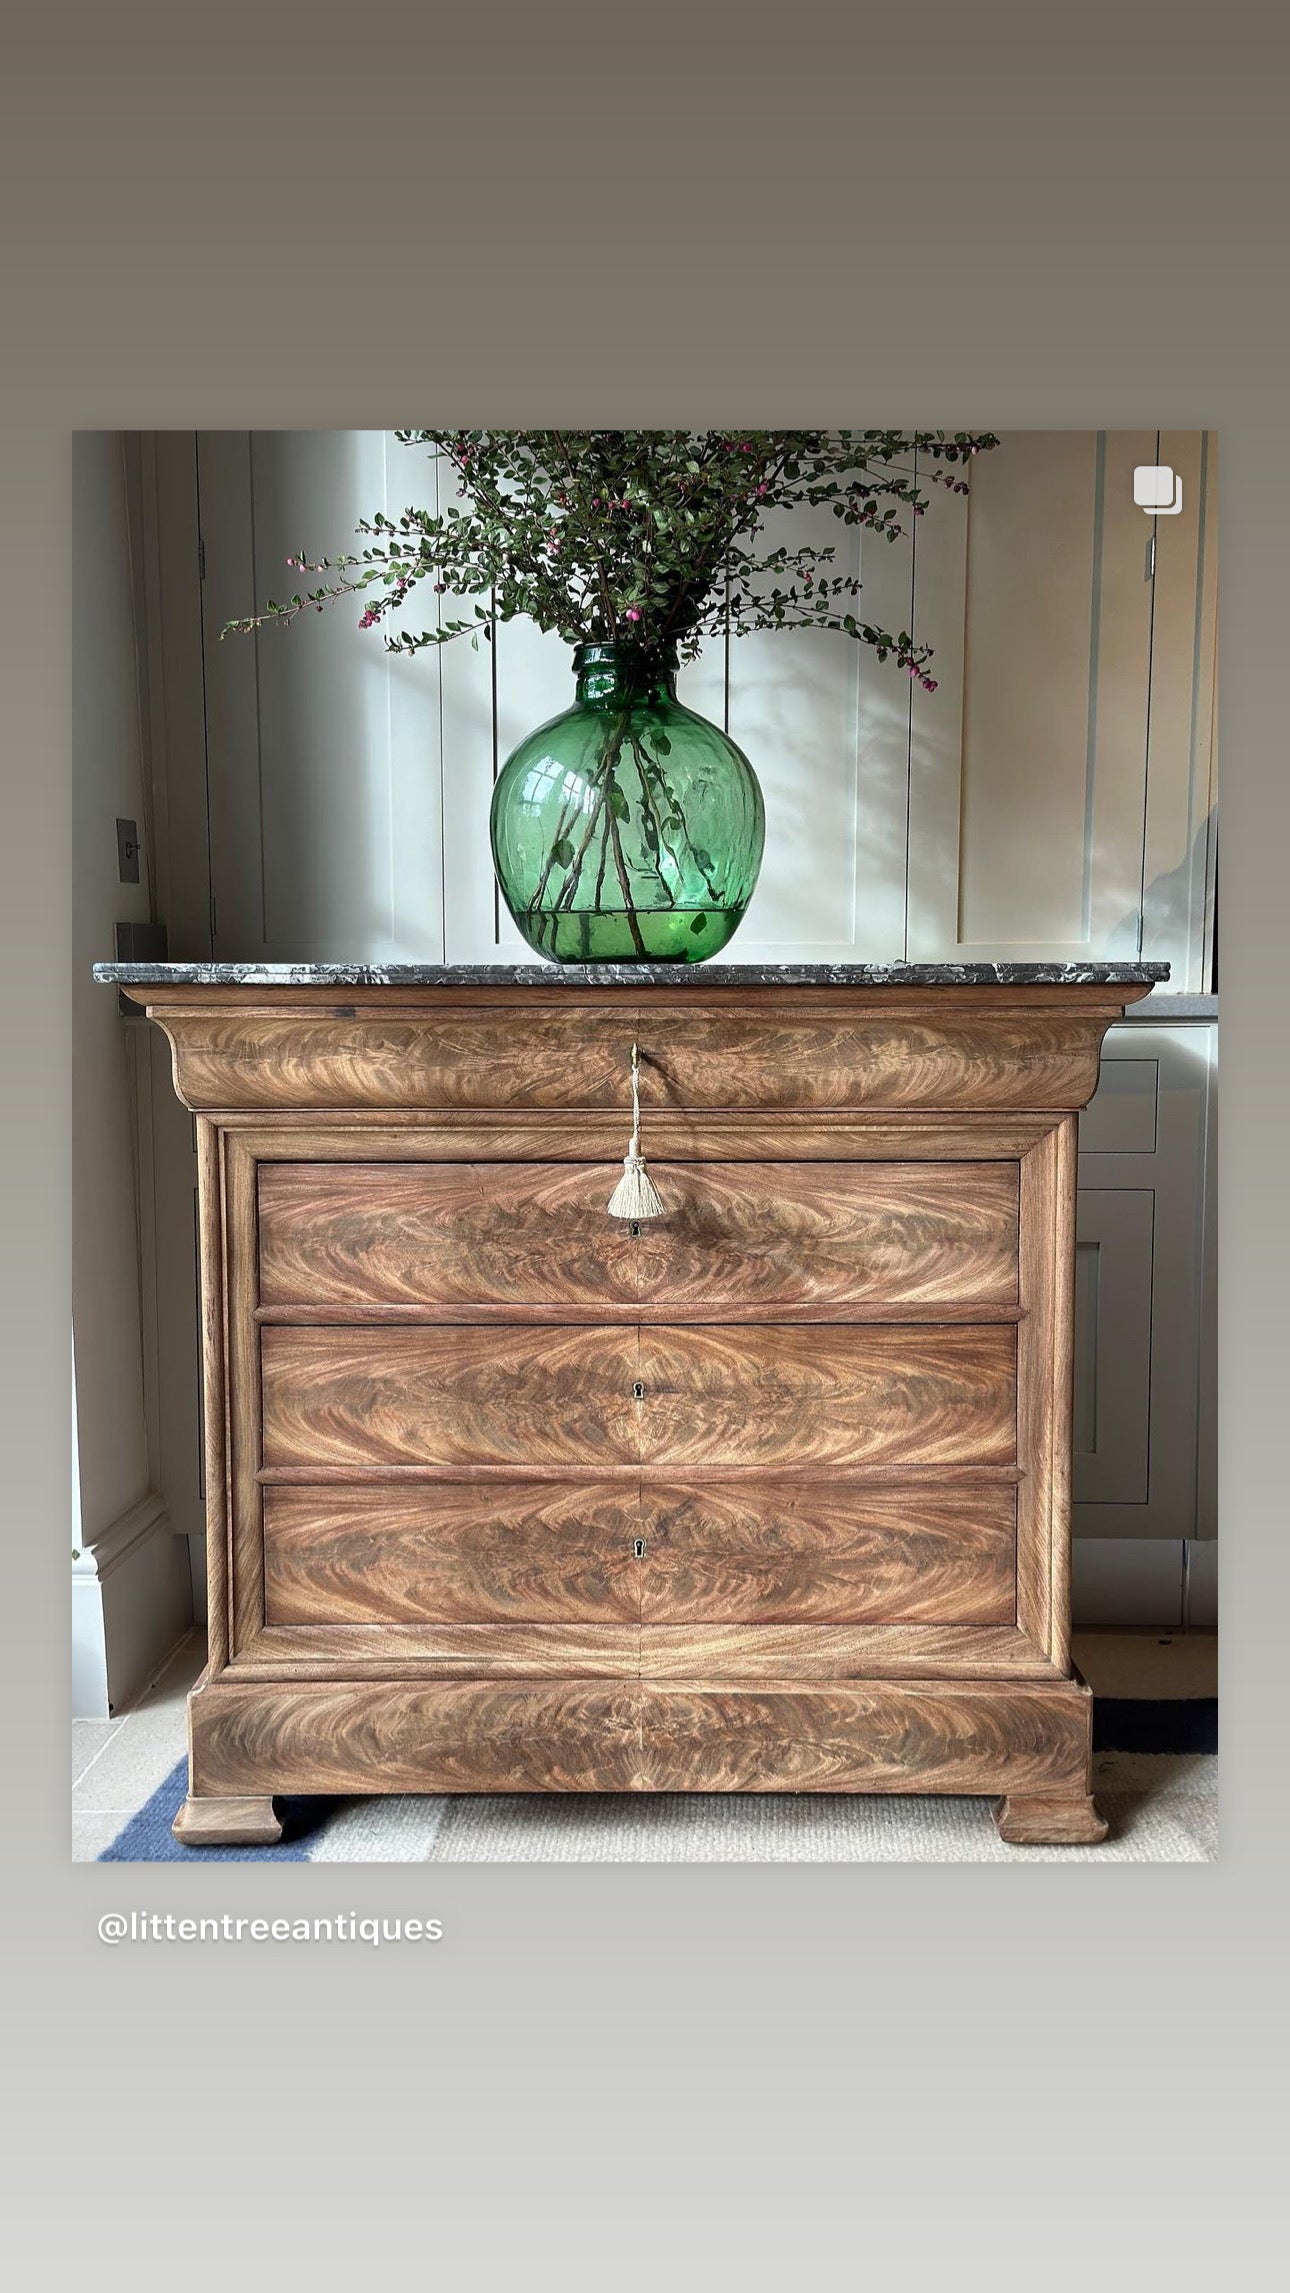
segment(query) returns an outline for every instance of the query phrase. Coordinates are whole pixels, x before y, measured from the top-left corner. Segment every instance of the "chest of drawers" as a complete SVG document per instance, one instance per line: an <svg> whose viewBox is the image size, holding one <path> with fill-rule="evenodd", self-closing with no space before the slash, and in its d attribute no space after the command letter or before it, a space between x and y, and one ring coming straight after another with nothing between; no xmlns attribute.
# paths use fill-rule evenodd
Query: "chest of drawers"
<svg viewBox="0 0 1290 2293"><path fill-rule="evenodd" d="M190 1702L191 1792L175 1829L189 1843L275 1839L274 1793L693 1790L955 1792L993 1795L1006 1839L1087 1842L1103 1835L1089 1792L1090 1702L1069 1665L1069 1490L1076 1113L1095 1089L1101 1036L1162 967L987 967L885 972L315 970L100 966L167 1029L179 1095L197 1116L203 1296L210 1659ZM632 1044L639 1044L645 1149L667 1216L635 1226L607 1214L627 1138Z"/></svg>

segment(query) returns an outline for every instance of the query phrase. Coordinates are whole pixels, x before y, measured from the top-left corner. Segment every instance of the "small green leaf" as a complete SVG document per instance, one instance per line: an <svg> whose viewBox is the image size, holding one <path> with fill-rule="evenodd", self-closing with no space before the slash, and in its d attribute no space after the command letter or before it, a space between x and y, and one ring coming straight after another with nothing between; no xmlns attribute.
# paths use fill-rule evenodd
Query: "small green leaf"
<svg viewBox="0 0 1290 2293"><path fill-rule="evenodd" d="M563 868L567 868L573 859L573 847L571 839L567 837L560 837L554 844L552 848L553 857L557 865Z"/></svg>
<svg viewBox="0 0 1290 2293"><path fill-rule="evenodd" d="M692 935L699 936L706 928L708 919L705 911L699 911L693 918L689 927Z"/></svg>

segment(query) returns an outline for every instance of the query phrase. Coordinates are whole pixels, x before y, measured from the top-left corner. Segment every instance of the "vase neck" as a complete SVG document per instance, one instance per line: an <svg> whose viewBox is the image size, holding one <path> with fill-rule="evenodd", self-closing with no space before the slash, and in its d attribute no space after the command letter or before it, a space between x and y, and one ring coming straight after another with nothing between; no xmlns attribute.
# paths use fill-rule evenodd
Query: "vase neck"
<svg viewBox="0 0 1290 2293"><path fill-rule="evenodd" d="M604 706L616 706L636 702L655 702L676 699L677 652L675 647L652 648L627 640L582 643L574 649L574 662L578 702Z"/></svg>

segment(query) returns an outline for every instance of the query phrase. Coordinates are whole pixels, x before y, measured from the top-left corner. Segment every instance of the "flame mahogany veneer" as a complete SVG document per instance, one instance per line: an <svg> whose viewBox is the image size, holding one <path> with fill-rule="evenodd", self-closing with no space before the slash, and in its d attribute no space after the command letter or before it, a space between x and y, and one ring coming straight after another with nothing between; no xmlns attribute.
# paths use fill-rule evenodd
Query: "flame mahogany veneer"
<svg viewBox="0 0 1290 2293"><path fill-rule="evenodd" d="M1090 1697L1069 1666L1069 1517L1076 1114L1095 1088L1102 1035L1151 977L1132 965L1121 974L917 981L650 985L484 980L357 985L195 981L163 968L126 986L171 1037L177 1091L198 1123L209 1547L210 1662L190 1701L191 1794L175 1830L194 1844L274 1838L273 1793L664 1790L962 1792L994 1795L1005 1839L1092 1842L1105 1832L1089 1795ZM631 1041L641 1044L645 1148L670 1216L633 1233L606 1215L626 1139Z"/></svg>

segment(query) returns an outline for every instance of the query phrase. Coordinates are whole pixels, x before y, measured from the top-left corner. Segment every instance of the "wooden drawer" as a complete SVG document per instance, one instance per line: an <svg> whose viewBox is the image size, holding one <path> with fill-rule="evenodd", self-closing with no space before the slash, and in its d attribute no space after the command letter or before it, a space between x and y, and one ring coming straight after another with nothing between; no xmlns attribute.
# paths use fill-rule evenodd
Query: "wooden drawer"
<svg viewBox="0 0 1290 2293"><path fill-rule="evenodd" d="M1091 1700L1086 1690L1061 1682L778 1683L761 1687L518 1680L414 1684L214 1682L197 1689L190 1706L193 1749L208 1793L260 1792L270 1777L280 1791L313 1793L505 1791L1046 1792L1082 1795L1088 1787Z"/></svg>
<svg viewBox="0 0 1290 2293"><path fill-rule="evenodd" d="M188 1103L201 1108L628 1108L630 1044L640 1042L642 1096L647 1106L748 1109L1071 1107L1092 1096L1105 1014L1017 1004L1006 1013L881 990L818 1008L750 1008L743 997L703 1011L623 1001L610 1008L549 1007L360 1014L357 1005L318 1006L306 1013L191 1011L176 1043L179 1084Z"/></svg>
<svg viewBox="0 0 1290 2293"><path fill-rule="evenodd" d="M1015 1488L997 1484L965 1489L868 1489L846 1482L741 1475L714 1482L672 1480L648 1475L607 1482L504 1480L479 1487L467 1481L372 1489L272 1485L264 1492L266 1622L270 1627L306 1625L552 1623L675 1625L709 1623L1012 1623L1015 1604Z"/></svg>
<svg viewBox="0 0 1290 2293"><path fill-rule="evenodd" d="M499 1465L625 1466L645 1462L686 1466L1012 1465L1016 1457L1016 1330L1014 1324L907 1327L770 1324L703 1328L362 1328L266 1326L262 1332L263 1448L265 1468Z"/></svg>
<svg viewBox="0 0 1290 2293"><path fill-rule="evenodd" d="M1014 1304L1017 1296L1018 1174L1016 1163L924 1164L890 1163L656 1164L653 1171L669 1215L634 1232L606 1213L615 1172L602 1166L266 1162L258 1170L260 1293L263 1307L442 1309L652 1304L714 1319L773 1306L826 1310L889 1305L989 1307Z"/></svg>

